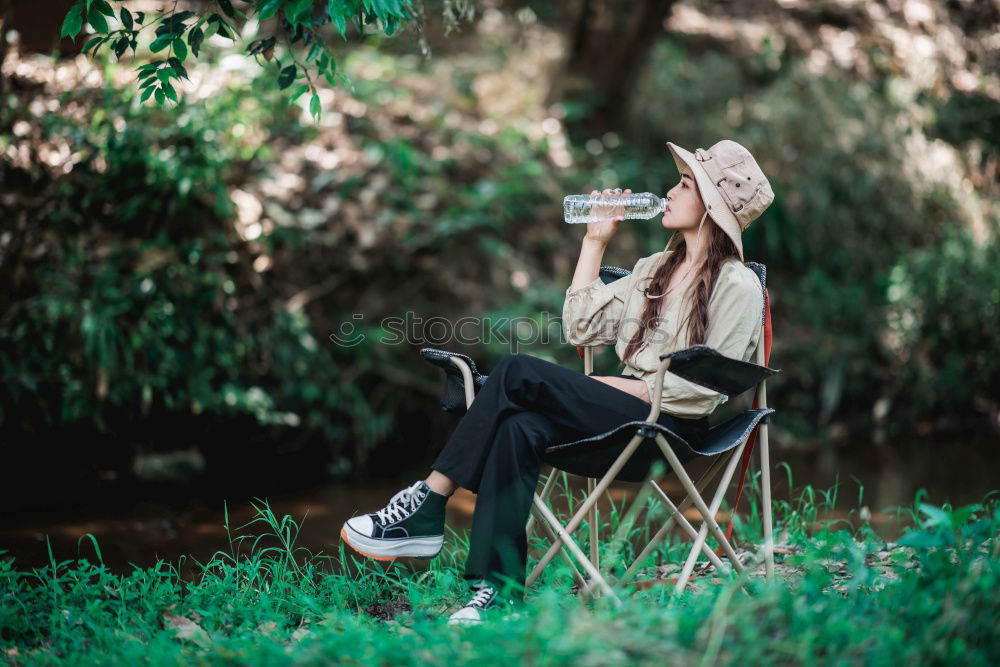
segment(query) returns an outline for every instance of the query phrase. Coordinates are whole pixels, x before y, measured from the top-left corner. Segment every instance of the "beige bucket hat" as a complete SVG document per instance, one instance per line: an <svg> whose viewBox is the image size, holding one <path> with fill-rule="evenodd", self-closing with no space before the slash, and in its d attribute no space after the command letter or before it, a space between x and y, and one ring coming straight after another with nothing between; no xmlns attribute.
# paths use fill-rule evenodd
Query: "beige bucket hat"
<svg viewBox="0 0 1000 667"><path fill-rule="evenodd" d="M683 162L694 175L708 214L733 241L738 251L740 259L744 261L741 233L773 202L774 194L769 182L749 150L737 142L725 139L716 143L706 150L699 148L693 153L671 142L666 142L680 171Z"/></svg>

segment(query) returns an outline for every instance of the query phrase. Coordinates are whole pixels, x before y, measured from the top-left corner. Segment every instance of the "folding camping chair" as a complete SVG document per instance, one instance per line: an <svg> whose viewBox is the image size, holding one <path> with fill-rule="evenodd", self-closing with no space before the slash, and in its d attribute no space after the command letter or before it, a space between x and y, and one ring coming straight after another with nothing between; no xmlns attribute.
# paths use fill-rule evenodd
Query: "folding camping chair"
<svg viewBox="0 0 1000 667"><path fill-rule="evenodd" d="M644 483L612 539L614 544L650 496L658 497L667 507L671 516L623 575L624 582L667 535L674 522L694 541L675 588L679 593L686 585L702 551L719 570L726 569L719 555L725 555L735 571L742 572L744 568L729 540L733 522L724 534L715 518L738 463L742 464L734 510L740 497L756 434L759 426L763 496L764 550L767 576L773 578L773 557L767 417L775 411L766 406L766 378L779 371L767 367L770 351L771 330L765 266L747 262L761 282L765 297L756 364L726 357L701 344L663 355L655 377L654 394L661 393L665 371L733 397L755 387L756 393L753 408L710 427L707 437L701 443L689 443L659 423L660 405L655 401L646 420L626 422L607 432L566 443L554 443L546 448L544 459L558 470L560 462L573 458L578 470L580 455L589 449L625 447L608 470L594 469L594 476L587 478L587 497L564 526L545 503L556 478L553 470L533 500L533 514L526 529L530 535L536 520L553 542L527 578L526 585L530 587L556 554L563 555L583 593L601 591L616 597L601 572L598 557L598 530L597 501L614 479ZM487 377L479 373L469 356L426 347L420 354L446 371L442 408L460 413L467 409ZM677 505L649 474L655 461L665 459L687 494ZM697 483L691 481L678 453L688 460L701 456L715 459ZM589 559L571 537L586 518L590 522L590 554ZM606 284L631 274L620 267L602 267L599 275ZM706 503L701 494L725 463L725 469L710 503ZM701 515L701 527L697 532L683 513L692 503ZM593 347L580 348L586 374L593 371ZM720 554L716 554L705 542L710 533L719 544ZM589 576L588 581L575 566L574 558Z"/></svg>

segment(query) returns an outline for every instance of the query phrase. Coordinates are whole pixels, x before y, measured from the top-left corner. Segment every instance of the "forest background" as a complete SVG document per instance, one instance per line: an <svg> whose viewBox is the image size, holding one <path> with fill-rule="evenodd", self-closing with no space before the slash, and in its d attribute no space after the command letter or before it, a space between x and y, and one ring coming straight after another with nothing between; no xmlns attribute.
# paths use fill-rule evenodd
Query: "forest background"
<svg viewBox="0 0 1000 667"><path fill-rule="evenodd" d="M284 13L259 23L261 3L173 3L174 11L228 22L233 35L203 37L179 70L158 79L175 92L145 96L136 68L167 54L111 41L96 55L78 53L93 33L83 20L76 40L58 38L73 1L6 2L0 44L0 221L0 440L4 494L33 506L57 505L77 491L135 482L145 456L181 451L198 474L249 482L373 475L386 459L403 466L428 461L455 423L439 406L440 376L417 353L425 344L466 352L487 371L502 354L521 350L576 368L577 350L559 342L462 344L435 338L432 328L396 345L381 323L385 317L481 318L539 326L559 315L583 230L561 222L562 196L615 185L664 194L678 177L664 141L695 149L729 137L749 146L770 178L777 199L745 234L746 258L766 264L775 331L772 442L778 453L812 452L828 470L853 451L905 459L915 442L993 443L1000 431L1000 245L1000 46L997 2L892 0L882 2L767 0L742 2L582 0L564 3L483 0L479 2L365 3L375 13L409 5L415 19L323 26L336 75L310 75L287 51L290 3L273 3ZM603 262L627 268L667 242L658 223L627 222ZM145 11L148 26L160 3L115 3L110 18L93 2L109 33L126 26L119 7ZM364 338L353 346L333 341L347 324ZM597 357L597 371L617 372L610 350Z"/></svg>

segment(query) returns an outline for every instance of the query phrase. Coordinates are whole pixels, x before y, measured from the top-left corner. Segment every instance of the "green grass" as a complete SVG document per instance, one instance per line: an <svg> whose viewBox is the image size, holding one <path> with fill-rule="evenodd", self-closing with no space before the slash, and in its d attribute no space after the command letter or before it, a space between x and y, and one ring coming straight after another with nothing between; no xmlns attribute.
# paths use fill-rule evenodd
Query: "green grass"
<svg viewBox="0 0 1000 667"><path fill-rule="evenodd" d="M993 493L977 504L959 508L926 505L919 493L912 508L894 508L909 527L898 543L885 543L865 521L820 521L821 513L836 507L837 486L825 492L806 487L793 502L775 502L776 531L790 547L777 557L779 576L772 585L762 578L711 574L694 579L695 586L676 597L668 585L638 591L628 586L614 586L624 603L618 608L607 597L587 602L574 595L565 566L557 559L529 595L517 618L493 619L478 627L456 628L445 625L446 614L469 595L461 577L468 535L450 531L444 552L424 567L398 562L386 566L356 559L349 553L315 554L295 544L300 524L288 516L278 517L261 501L254 520L232 533L227 547L197 566L195 578L178 575L184 564L160 562L119 575L103 565L97 539L82 536L79 549L91 556L26 571L9 558L0 561L0 652L10 663L248 663L451 664L461 662L520 664L713 664L734 663L999 664L997 629L1000 618L1000 503ZM748 513L736 524L737 543L749 546L760 533L759 494L752 484ZM655 553L648 566L683 560L686 546L677 540ZM663 518L652 512L641 514L634 534L640 542ZM622 507L604 513L603 530L615 529ZM587 525L577 533L585 550ZM556 484L565 496L570 486Z"/></svg>

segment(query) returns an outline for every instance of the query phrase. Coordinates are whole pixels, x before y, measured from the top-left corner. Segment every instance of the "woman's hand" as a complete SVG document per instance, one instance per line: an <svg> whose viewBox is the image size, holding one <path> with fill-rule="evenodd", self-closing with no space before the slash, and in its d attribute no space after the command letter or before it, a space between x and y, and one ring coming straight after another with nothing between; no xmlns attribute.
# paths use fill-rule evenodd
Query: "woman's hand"
<svg viewBox="0 0 1000 667"><path fill-rule="evenodd" d="M588 223L585 239L606 244L616 232L620 223L624 218L624 208L621 204L613 206L594 206L592 214L606 219L595 222ZM627 189L622 192L621 188L612 189L608 188L602 191L605 196L618 197L624 194L630 194L632 189ZM590 195L598 194L598 190L593 190Z"/></svg>

